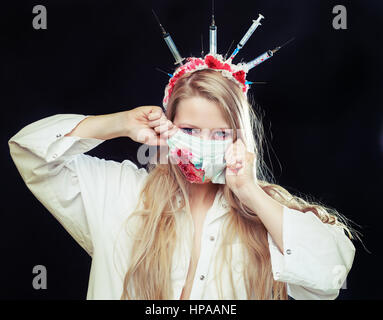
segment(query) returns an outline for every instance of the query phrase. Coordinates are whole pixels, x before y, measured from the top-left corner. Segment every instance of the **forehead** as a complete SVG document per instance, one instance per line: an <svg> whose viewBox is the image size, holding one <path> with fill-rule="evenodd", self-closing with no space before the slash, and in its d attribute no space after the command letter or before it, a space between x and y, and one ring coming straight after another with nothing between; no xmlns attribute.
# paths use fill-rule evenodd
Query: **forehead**
<svg viewBox="0 0 383 320"><path fill-rule="evenodd" d="M219 105L214 102L201 97L194 97L190 98L181 100L177 107L175 117L173 121L177 126L182 125L188 125L193 126L199 128L207 128L211 129L216 128L229 128L229 124L226 120L223 113L222 109Z"/></svg>

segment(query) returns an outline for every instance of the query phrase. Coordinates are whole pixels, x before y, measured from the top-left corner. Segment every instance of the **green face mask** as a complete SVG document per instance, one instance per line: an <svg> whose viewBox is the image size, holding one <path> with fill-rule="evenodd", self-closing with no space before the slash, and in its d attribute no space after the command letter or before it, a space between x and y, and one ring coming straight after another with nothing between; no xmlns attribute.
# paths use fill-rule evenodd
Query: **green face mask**
<svg viewBox="0 0 383 320"><path fill-rule="evenodd" d="M213 182L211 183L225 184L225 174L226 162L224 158L226 150L232 142L232 139L218 140L205 140L195 136L186 133L179 129L174 135L167 139L167 143L169 147L169 151L168 156L171 161L179 167L187 180L193 183L204 183L208 178Z"/></svg>

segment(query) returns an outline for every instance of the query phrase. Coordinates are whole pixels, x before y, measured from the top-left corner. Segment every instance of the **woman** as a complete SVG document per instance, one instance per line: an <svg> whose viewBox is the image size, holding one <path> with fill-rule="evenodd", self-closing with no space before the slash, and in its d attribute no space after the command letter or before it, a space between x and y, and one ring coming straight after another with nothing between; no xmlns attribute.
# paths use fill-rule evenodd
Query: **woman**
<svg viewBox="0 0 383 320"><path fill-rule="evenodd" d="M92 257L92 262L87 299L289 299L335 299L353 263L355 248L345 232L352 238L351 229L339 213L323 206L292 195L268 177L262 157L262 125L238 85L218 72L211 70L200 70L182 76L174 86L165 114L156 106L145 106L118 113L95 116L64 114L51 116L28 125L9 140L11 155L28 188ZM165 161L174 158L167 150L171 140L178 135L190 135L202 142L232 141L224 151L226 166L224 183L213 183L212 179L192 179L179 161ZM147 170L140 168L127 159L121 163L84 154L106 140L126 136L137 142L159 147ZM191 166L192 176L198 177L199 168Z"/></svg>

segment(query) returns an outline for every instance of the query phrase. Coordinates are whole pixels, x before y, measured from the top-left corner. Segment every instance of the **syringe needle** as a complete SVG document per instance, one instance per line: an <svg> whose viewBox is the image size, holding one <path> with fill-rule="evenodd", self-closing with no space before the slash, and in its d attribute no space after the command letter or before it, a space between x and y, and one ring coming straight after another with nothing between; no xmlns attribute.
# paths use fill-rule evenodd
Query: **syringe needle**
<svg viewBox="0 0 383 320"><path fill-rule="evenodd" d="M175 60L175 64L179 64L183 65L183 63L182 61L186 58L182 58L179 53L169 33L167 33L161 24L158 18L153 9L152 10L152 11L162 31L163 35L163 37L171 52Z"/></svg>
<svg viewBox="0 0 383 320"><path fill-rule="evenodd" d="M285 46L289 43L295 39L295 37L292 38L280 46L279 46L272 50L273 52L274 53L278 51L280 49Z"/></svg>
<svg viewBox="0 0 383 320"><path fill-rule="evenodd" d="M275 51L276 52L283 47L296 38L293 37L282 45L275 48L276 49L266 51L266 52L254 59L246 64L248 69L249 70L258 65L262 63L267 60L274 55Z"/></svg>
<svg viewBox="0 0 383 320"><path fill-rule="evenodd" d="M212 20L211 24L209 28L209 42L210 46L209 51L210 54L216 54L217 52L217 26L215 25L214 12L214 1L212 0Z"/></svg>
<svg viewBox="0 0 383 320"><path fill-rule="evenodd" d="M156 70L166 74L171 77L173 77L173 75L157 67L156 66Z"/></svg>
<svg viewBox="0 0 383 320"><path fill-rule="evenodd" d="M224 57L224 60L228 59L227 58L227 56L234 42L234 40L233 40L230 46L229 47L229 48L226 53Z"/></svg>
<svg viewBox="0 0 383 320"><path fill-rule="evenodd" d="M292 41L295 40L295 37L292 38L282 45L281 47L283 47Z"/></svg>
<svg viewBox="0 0 383 320"><path fill-rule="evenodd" d="M166 32L162 25L161 24L159 19L154 11L154 10L152 7L152 11L155 17L155 18L157 21L161 29L163 34L166 34Z"/></svg>
<svg viewBox="0 0 383 320"><path fill-rule="evenodd" d="M201 34L201 57L204 57L203 40L203 34Z"/></svg>

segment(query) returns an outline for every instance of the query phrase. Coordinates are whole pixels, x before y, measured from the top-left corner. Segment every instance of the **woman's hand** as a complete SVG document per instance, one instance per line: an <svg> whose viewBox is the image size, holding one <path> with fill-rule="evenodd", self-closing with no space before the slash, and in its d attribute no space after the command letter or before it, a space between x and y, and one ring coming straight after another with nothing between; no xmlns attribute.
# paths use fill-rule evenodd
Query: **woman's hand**
<svg viewBox="0 0 383 320"><path fill-rule="evenodd" d="M227 165L225 176L226 180L226 183L230 188L242 202L247 203L252 193L258 186L256 175L256 170L254 164L255 158L255 154L246 150L245 145L239 137L236 142L230 145L225 154L225 158Z"/></svg>
<svg viewBox="0 0 383 320"><path fill-rule="evenodd" d="M137 142L149 145L154 145L167 146L166 139L172 136L177 131L178 127L174 125L171 121L167 119L160 106L141 106L126 112L126 128L127 136Z"/></svg>

